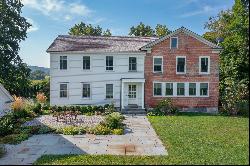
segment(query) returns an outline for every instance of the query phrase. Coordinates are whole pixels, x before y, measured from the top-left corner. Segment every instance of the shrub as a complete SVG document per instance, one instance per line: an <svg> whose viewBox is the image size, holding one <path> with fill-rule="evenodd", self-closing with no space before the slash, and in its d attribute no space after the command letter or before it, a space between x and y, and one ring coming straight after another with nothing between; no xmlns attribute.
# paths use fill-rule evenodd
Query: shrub
<svg viewBox="0 0 250 166"><path fill-rule="evenodd" d="M14 118L12 114L10 114L3 116L0 120L0 136L4 136L8 134L11 134L13 132L14 126Z"/></svg>
<svg viewBox="0 0 250 166"><path fill-rule="evenodd" d="M112 132L112 134L117 135L123 135L124 133L124 129L113 129Z"/></svg>
<svg viewBox="0 0 250 166"><path fill-rule="evenodd" d="M55 131L55 129L53 129L47 126L43 126L39 127L39 129L36 134L45 134L50 133Z"/></svg>
<svg viewBox="0 0 250 166"><path fill-rule="evenodd" d="M111 133L111 129L110 129L104 125L100 124L96 126L95 127L90 129L89 132L90 133L97 135L107 135Z"/></svg>
<svg viewBox="0 0 250 166"><path fill-rule="evenodd" d="M109 104L111 105L106 105L104 106L105 110L105 114L107 115L112 113L115 112L116 112L116 110L114 106L114 104Z"/></svg>
<svg viewBox="0 0 250 166"><path fill-rule="evenodd" d="M87 130L83 127L68 126L66 127L65 127L61 129L58 130L58 132L61 132L65 135L71 135L84 134L86 131Z"/></svg>
<svg viewBox="0 0 250 166"><path fill-rule="evenodd" d="M44 94L44 93L39 92L38 94L37 92L36 98L37 102L41 104L45 104L46 100L47 100L47 98Z"/></svg>
<svg viewBox="0 0 250 166"><path fill-rule="evenodd" d="M152 111L151 116L154 115L160 116L167 115L172 115L178 113L178 109L177 108L173 106L172 101L169 99L163 99L165 100L161 100L157 105L156 108Z"/></svg>
<svg viewBox="0 0 250 166"><path fill-rule="evenodd" d="M0 142L4 144L18 144L25 140L27 140L29 138L29 134L25 133L21 133L19 134L14 134L8 135L4 137L0 138Z"/></svg>
<svg viewBox="0 0 250 166"><path fill-rule="evenodd" d="M125 117L118 112L114 112L106 116L104 122L102 124L111 129L113 129L122 128L123 126L122 122L124 118Z"/></svg>
<svg viewBox="0 0 250 166"><path fill-rule="evenodd" d="M14 102L12 102L11 107L14 112L20 111L24 109L24 101L22 97L13 96L14 98Z"/></svg>
<svg viewBox="0 0 250 166"><path fill-rule="evenodd" d="M41 114L41 104L40 103L36 103L34 109L33 107L33 111L37 114Z"/></svg>
<svg viewBox="0 0 250 166"><path fill-rule="evenodd" d="M245 116L249 116L249 101L247 100L243 100L238 103L237 104L237 108L239 111L238 110L238 115Z"/></svg>

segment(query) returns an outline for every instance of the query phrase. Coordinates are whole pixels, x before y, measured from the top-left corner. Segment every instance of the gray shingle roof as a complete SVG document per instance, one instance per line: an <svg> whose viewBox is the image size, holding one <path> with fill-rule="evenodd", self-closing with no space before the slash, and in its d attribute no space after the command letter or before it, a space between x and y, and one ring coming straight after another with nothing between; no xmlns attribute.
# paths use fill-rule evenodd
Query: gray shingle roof
<svg viewBox="0 0 250 166"><path fill-rule="evenodd" d="M46 52L67 52L72 51L93 52L139 52L141 47L142 47L149 43L158 39L159 38L153 37L137 37L115 36L108 37L100 36L79 36L63 35L59 35L49 47Z"/></svg>

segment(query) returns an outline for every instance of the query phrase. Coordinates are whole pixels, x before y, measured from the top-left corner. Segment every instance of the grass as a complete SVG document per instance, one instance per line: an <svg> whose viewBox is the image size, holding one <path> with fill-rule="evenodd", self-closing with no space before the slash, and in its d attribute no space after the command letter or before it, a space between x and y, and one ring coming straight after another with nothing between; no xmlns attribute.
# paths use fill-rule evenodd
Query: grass
<svg viewBox="0 0 250 166"><path fill-rule="evenodd" d="M149 117L149 119L168 151L169 155L167 156L159 156L155 157L151 156L122 156L100 155L47 155L43 156L36 161L35 164L57 164L61 165L70 164L79 164L83 165L90 164L123 164L151 164L155 165L166 164L249 164L249 118L237 117L216 116L212 116L201 114L185 114L186 115L159 117Z"/></svg>

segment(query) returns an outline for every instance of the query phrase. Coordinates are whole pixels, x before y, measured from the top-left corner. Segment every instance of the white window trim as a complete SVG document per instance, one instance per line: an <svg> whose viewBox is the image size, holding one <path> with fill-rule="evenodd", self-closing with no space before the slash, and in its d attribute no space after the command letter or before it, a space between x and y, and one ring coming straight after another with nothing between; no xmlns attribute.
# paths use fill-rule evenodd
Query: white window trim
<svg viewBox="0 0 250 166"><path fill-rule="evenodd" d="M85 100L91 100L92 98L92 86L90 82L82 82L81 85L81 98ZM83 84L89 84L90 86L90 97L83 97L82 92L83 94Z"/></svg>
<svg viewBox="0 0 250 166"><path fill-rule="evenodd" d="M163 56L153 56L153 73L162 73L163 75ZM162 60L161 68L161 72L154 71L154 64L155 58L161 58Z"/></svg>
<svg viewBox="0 0 250 166"><path fill-rule="evenodd" d="M138 68L138 58L135 56L129 56L128 61L128 71L131 72L137 72ZM136 58L136 70L130 70L129 67L130 69L130 64L129 59L131 58Z"/></svg>
<svg viewBox="0 0 250 166"><path fill-rule="evenodd" d="M186 74L186 67L187 65L186 60L186 56L176 56L176 74ZM185 58L185 63L184 72L177 72L177 71L178 58L179 58Z"/></svg>
<svg viewBox="0 0 250 166"><path fill-rule="evenodd" d="M59 98L62 99L69 99L69 83L67 82L60 82L59 85ZM60 84L66 84L67 86L67 97L62 97L60 96L61 90L60 86L62 85Z"/></svg>
<svg viewBox="0 0 250 166"><path fill-rule="evenodd" d="M163 88L166 86L163 87L164 84L161 82L153 82L153 97L163 97L164 96L163 93ZM161 85L161 95L155 95L154 92L155 83L160 83Z"/></svg>
<svg viewBox="0 0 250 166"><path fill-rule="evenodd" d="M106 57L105 55L105 71L108 72L114 72L115 70L115 56L111 55L107 55ZM107 57L113 57L113 70L107 70L107 67L106 63ZM112 66L107 66L109 67L110 67Z"/></svg>
<svg viewBox="0 0 250 166"><path fill-rule="evenodd" d="M112 83L106 83L105 86L105 100L114 100L115 96L114 98L114 84ZM107 94L106 95L107 90L106 92L107 88L107 84L112 84L113 86L113 98L106 98Z"/></svg>
<svg viewBox="0 0 250 166"><path fill-rule="evenodd" d="M209 86L210 86L209 82L199 82L199 97L204 97L209 97L210 93L209 94L210 90ZM200 84L203 83L207 83L208 85L208 91L207 95L203 95L201 96L200 91Z"/></svg>
<svg viewBox="0 0 250 166"><path fill-rule="evenodd" d="M199 74L210 74L210 56L199 56ZM204 58L208 58L208 72L201 72L201 59Z"/></svg>
<svg viewBox="0 0 250 166"><path fill-rule="evenodd" d="M187 95L186 90L187 92L186 83L187 82L176 82L176 96L179 97L186 97ZM184 83L184 95L178 95L178 89L177 91L178 87L178 85L177 87L178 83Z"/></svg>
<svg viewBox="0 0 250 166"><path fill-rule="evenodd" d="M82 56L82 61L81 66L82 64L82 71L87 71L85 72L91 71L92 67L92 60L91 56L87 55L83 55L85 56ZM83 69L83 57L90 57L90 69Z"/></svg>
<svg viewBox="0 0 250 166"><path fill-rule="evenodd" d="M178 41L178 37L171 37L170 39L170 49L178 49L179 42ZM172 38L176 38L177 40L177 47L176 48L172 48L171 45L172 47Z"/></svg>
<svg viewBox="0 0 250 166"><path fill-rule="evenodd" d="M59 71L67 71L69 67L69 63L68 56L66 55L60 55L59 58ZM67 69L62 69L60 68L61 62L61 57L62 57L65 56L67 57Z"/></svg>
<svg viewBox="0 0 250 166"><path fill-rule="evenodd" d="M205 98L209 97L210 92L209 89L209 82L165 82L157 81L153 81L153 89L152 94L153 92L153 97L161 97L178 98L184 98L182 97L189 98ZM200 84L202 83L207 83L208 85L208 95L204 96L201 96L200 93ZM154 84L156 83L161 83L162 87L162 95L154 95ZM177 95L177 83L184 83L185 93L185 95ZM196 83L196 95L194 96L190 96L189 93L189 83ZM168 95L166 95L166 83L173 83L173 94L172 96Z"/></svg>

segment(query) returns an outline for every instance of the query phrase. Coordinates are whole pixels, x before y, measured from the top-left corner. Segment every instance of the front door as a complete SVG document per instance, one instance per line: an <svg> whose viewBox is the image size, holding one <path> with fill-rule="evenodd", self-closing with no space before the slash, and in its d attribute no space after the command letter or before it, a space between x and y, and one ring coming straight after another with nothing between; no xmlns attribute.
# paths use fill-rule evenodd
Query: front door
<svg viewBox="0 0 250 166"><path fill-rule="evenodd" d="M128 104L138 104L137 101L137 88L136 84L129 84L128 87Z"/></svg>

